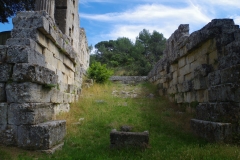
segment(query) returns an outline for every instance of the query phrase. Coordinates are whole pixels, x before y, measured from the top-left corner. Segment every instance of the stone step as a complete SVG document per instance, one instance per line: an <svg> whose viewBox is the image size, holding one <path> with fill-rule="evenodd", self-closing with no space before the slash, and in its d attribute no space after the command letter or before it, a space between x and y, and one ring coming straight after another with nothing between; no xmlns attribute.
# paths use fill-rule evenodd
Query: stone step
<svg viewBox="0 0 240 160"><path fill-rule="evenodd" d="M231 141L232 133L232 124L230 123L222 123L216 122L206 121L195 119L191 119L191 126L194 132L199 136L209 141L214 142L229 142Z"/></svg>
<svg viewBox="0 0 240 160"><path fill-rule="evenodd" d="M47 150L62 142L64 137L66 133L66 121L64 120L61 120L57 121L51 121L35 125L22 125L18 127L18 146L26 149L33 150Z"/></svg>

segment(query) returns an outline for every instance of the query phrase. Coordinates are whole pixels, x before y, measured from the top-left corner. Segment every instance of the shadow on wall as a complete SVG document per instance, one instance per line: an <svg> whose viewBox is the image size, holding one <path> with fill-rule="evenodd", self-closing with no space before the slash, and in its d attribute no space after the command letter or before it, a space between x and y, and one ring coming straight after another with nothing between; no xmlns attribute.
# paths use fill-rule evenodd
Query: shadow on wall
<svg viewBox="0 0 240 160"><path fill-rule="evenodd" d="M5 32L0 32L0 45L5 45L7 40L7 39L11 38L11 31L3 31Z"/></svg>

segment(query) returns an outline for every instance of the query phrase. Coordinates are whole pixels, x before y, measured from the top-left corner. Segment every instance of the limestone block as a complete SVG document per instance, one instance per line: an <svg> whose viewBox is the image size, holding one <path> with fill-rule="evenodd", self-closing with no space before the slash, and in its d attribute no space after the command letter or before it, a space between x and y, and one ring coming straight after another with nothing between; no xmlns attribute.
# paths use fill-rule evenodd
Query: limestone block
<svg viewBox="0 0 240 160"><path fill-rule="evenodd" d="M196 118L200 120L204 120L218 122L232 123L234 124L238 123L239 119L238 119L240 112L240 105L239 103L223 102L218 102L216 103L203 103L199 104L196 108Z"/></svg>
<svg viewBox="0 0 240 160"><path fill-rule="evenodd" d="M109 146L113 148L126 147L139 147L144 148L148 147L149 141L149 135L148 131L142 132L119 132L115 130L112 130L110 134L110 142L111 146Z"/></svg>
<svg viewBox="0 0 240 160"><path fill-rule="evenodd" d="M63 96L63 103L72 103L72 94L68 93L64 93Z"/></svg>
<svg viewBox="0 0 240 160"><path fill-rule="evenodd" d="M17 125L31 125L45 122L51 120L52 120L54 112L52 105L49 103L11 103L8 110L8 124Z"/></svg>
<svg viewBox="0 0 240 160"><path fill-rule="evenodd" d="M196 69L197 67L201 65L201 63L200 62L195 60L195 61L190 64L190 67L192 71Z"/></svg>
<svg viewBox="0 0 240 160"><path fill-rule="evenodd" d="M57 66L59 60L54 57L52 52L47 49L45 49L43 53L45 60L46 63L48 63L54 67L52 68L56 68L55 69L59 66Z"/></svg>
<svg viewBox="0 0 240 160"><path fill-rule="evenodd" d="M178 83L183 83L184 81L184 75L180 75L178 78Z"/></svg>
<svg viewBox="0 0 240 160"><path fill-rule="evenodd" d="M64 64L63 63L63 62L59 61L61 60L58 60L57 65L57 69L63 72L64 73L66 73L66 68Z"/></svg>
<svg viewBox="0 0 240 160"><path fill-rule="evenodd" d="M56 85L58 80L57 78L58 78L56 74L52 71L44 67L36 65L31 65L26 63L22 63L20 64L16 64L13 69L13 81L22 82L34 82L40 84L47 84Z"/></svg>
<svg viewBox="0 0 240 160"><path fill-rule="evenodd" d="M209 96L209 101L212 102L217 102L215 101L224 102L229 102L227 101L236 102L240 102L240 86L236 84L226 84L222 85L216 86L210 88L208 96Z"/></svg>
<svg viewBox="0 0 240 160"><path fill-rule="evenodd" d="M0 127L2 125L6 125L7 123L7 119L8 119L7 115L8 105L7 103L0 103ZM1 129L0 131L1 133Z"/></svg>
<svg viewBox="0 0 240 160"><path fill-rule="evenodd" d="M186 64L189 64L193 62L194 61L195 61L194 57L194 53L192 53L186 56Z"/></svg>
<svg viewBox="0 0 240 160"><path fill-rule="evenodd" d="M26 149L37 150L43 150L48 149L61 142L63 139L66 133L66 129L65 124L66 126L66 121L61 120L59 121L51 121L34 125L23 125L19 126L18 131L18 146Z"/></svg>
<svg viewBox="0 0 240 160"><path fill-rule="evenodd" d="M45 66L46 68L54 72L55 73L56 73L56 69L57 70L55 66L47 62L46 61Z"/></svg>
<svg viewBox="0 0 240 160"><path fill-rule="evenodd" d="M63 74L63 83L68 84L68 76L65 74Z"/></svg>
<svg viewBox="0 0 240 160"><path fill-rule="evenodd" d="M206 121L194 119L192 119L191 122L191 126L195 133L211 142L227 142L231 141L232 133L232 127L231 123L222 123Z"/></svg>
<svg viewBox="0 0 240 160"><path fill-rule="evenodd" d="M194 92L185 92L184 95L184 102L188 102L188 103L196 101L196 93Z"/></svg>
<svg viewBox="0 0 240 160"><path fill-rule="evenodd" d="M52 89L51 92L52 92L51 95L51 102L54 103L63 103L63 97L64 93L57 89Z"/></svg>
<svg viewBox="0 0 240 160"><path fill-rule="evenodd" d="M0 45L0 62L2 63L6 62L7 56L6 57L7 53L8 46L4 45Z"/></svg>
<svg viewBox="0 0 240 160"><path fill-rule="evenodd" d="M44 66L45 64L44 56L43 55L28 47L24 46L10 46L7 53L7 62L10 63L25 63L36 64L40 66Z"/></svg>
<svg viewBox="0 0 240 160"><path fill-rule="evenodd" d="M218 59L219 69L224 69L235 65L240 64L240 53L239 55L240 49L240 42L236 41L238 42L233 42L227 45L224 49L224 54L225 52L224 56Z"/></svg>
<svg viewBox="0 0 240 160"><path fill-rule="evenodd" d="M184 94L182 93L178 93L176 94L175 95L175 99L177 102L178 103L183 103L184 101Z"/></svg>
<svg viewBox="0 0 240 160"><path fill-rule="evenodd" d="M214 51L210 53L209 53L208 57L209 61L209 64L213 66L216 66L218 63L218 59L217 50ZM214 69L218 69L215 67L214 67Z"/></svg>
<svg viewBox="0 0 240 160"><path fill-rule="evenodd" d="M19 83L13 83L15 82L7 84L6 88L7 102L12 103L49 103L50 101L50 93L51 93L49 88L45 88L41 85L29 82Z"/></svg>
<svg viewBox="0 0 240 160"><path fill-rule="evenodd" d="M62 82L60 83L59 83L58 87L59 85L59 90L62 92L67 92L68 90L68 84Z"/></svg>
<svg viewBox="0 0 240 160"><path fill-rule="evenodd" d="M179 58L178 64L178 68L181 68L186 65L186 58L184 57L180 59Z"/></svg>
<svg viewBox="0 0 240 160"><path fill-rule="evenodd" d="M64 65L65 65L73 71L75 71L75 68L73 62L67 57L65 55L63 60L65 61L63 61Z"/></svg>
<svg viewBox="0 0 240 160"><path fill-rule="evenodd" d="M209 72L208 79L208 86L215 86L220 84L221 82L221 74L220 70L217 70L217 71L210 73Z"/></svg>
<svg viewBox="0 0 240 160"><path fill-rule="evenodd" d="M198 103L208 102L208 90L197 90L196 93L196 101L200 102Z"/></svg>
<svg viewBox="0 0 240 160"><path fill-rule="evenodd" d="M205 77L208 76L209 73L213 71L213 67L210 65L206 64L202 64L200 65L194 69L194 76L201 75Z"/></svg>
<svg viewBox="0 0 240 160"><path fill-rule="evenodd" d="M193 82L191 81L185 81L181 84L183 85L183 90L181 91L186 92L191 91L193 88Z"/></svg>
<svg viewBox="0 0 240 160"><path fill-rule="evenodd" d="M49 22L45 17L37 15L34 15L30 17L26 18L19 15L13 18L14 29L19 29L34 28L38 28L41 32L45 33L43 34L49 33Z"/></svg>
<svg viewBox="0 0 240 160"><path fill-rule="evenodd" d="M2 144L10 146L10 145L12 146L16 146L17 144L17 137L18 137L17 133L18 127L15 125L0 125L0 143L2 143Z"/></svg>
<svg viewBox="0 0 240 160"><path fill-rule="evenodd" d="M0 102L6 102L6 98L5 87L5 83L0 83Z"/></svg>
<svg viewBox="0 0 240 160"><path fill-rule="evenodd" d="M0 75L0 82L8 82L6 81L10 80L12 72L12 65L11 64L1 63L0 64L0 72L1 70Z"/></svg>
<svg viewBox="0 0 240 160"><path fill-rule="evenodd" d="M30 28L32 29L26 28L22 28L24 29L13 29L11 33L11 37L14 38L29 38L34 40L35 41L39 40L38 39L38 33L39 31L35 28Z"/></svg>
<svg viewBox="0 0 240 160"><path fill-rule="evenodd" d="M23 46L27 46L32 49L39 53L42 53L43 52L43 48L37 43L31 39L25 38L11 38L7 40L6 44L10 46L18 44L17 45Z"/></svg>
<svg viewBox="0 0 240 160"><path fill-rule="evenodd" d="M177 71L178 67L178 64L171 64L170 68L170 72L174 72Z"/></svg>
<svg viewBox="0 0 240 160"><path fill-rule="evenodd" d="M184 74L184 79L185 81L189 81L193 79L194 75L193 77L193 72L191 72L189 73L185 75Z"/></svg>
<svg viewBox="0 0 240 160"><path fill-rule="evenodd" d="M70 105L67 103L63 103L59 104L54 104L54 113L55 115L59 115L61 113L65 113L70 111Z"/></svg>
<svg viewBox="0 0 240 160"><path fill-rule="evenodd" d="M62 71L61 71L57 69L56 74L57 72L58 78L58 83L64 82L63 81L63 75Z"/></svg>
<svg viewBox="0 0 240 160"><path fill-rule="evenodd" d="M195 90L206 89L207 89L207 82L206 77L204 77L201 75L196 75L194 78L194 83L193 81L194 86L193 86Z"/></svg>
<svg viewBox="0 0 240 160"><path fill-rule="evenodd" d="M183 86L182 82L181 84L177 84L178 93L179 92L184 92Z"/></svg>
<svg viewBox="0 0 240 160"><path fill-rule="evenodd" d="M229 68L225 69L221 71L221 81L222 85L224 83L236 83L240 84L240 65L235 65L237 66L233 66Z"/></svg>
<svg viewBox="0 0 240 160"><path fill-rule="evenodd" d="M57 35L61 33L58 33L58 27L54 25L52 25L54 26L50 25L49 30L49 34L45 36L47 37L54 42L56 42L61 48L62 46L61 41L59 41L59 35Z"/></svg>

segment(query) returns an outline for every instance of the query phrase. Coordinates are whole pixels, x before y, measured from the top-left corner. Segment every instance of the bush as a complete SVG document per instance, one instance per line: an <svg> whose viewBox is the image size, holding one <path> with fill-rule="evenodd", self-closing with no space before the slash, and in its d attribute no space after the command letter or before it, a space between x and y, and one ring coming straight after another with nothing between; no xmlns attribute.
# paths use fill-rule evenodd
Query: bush
<svg viewBox="0 0 240 160"><path fill-rule="evenodd" d="M111 75L113 75L113 71L106 68L106 64L102 65L101 64L100 62L93 62L89 68L87 72L88 78L93 79L94 79L96 83L103 83L107 82Z"/></svg>

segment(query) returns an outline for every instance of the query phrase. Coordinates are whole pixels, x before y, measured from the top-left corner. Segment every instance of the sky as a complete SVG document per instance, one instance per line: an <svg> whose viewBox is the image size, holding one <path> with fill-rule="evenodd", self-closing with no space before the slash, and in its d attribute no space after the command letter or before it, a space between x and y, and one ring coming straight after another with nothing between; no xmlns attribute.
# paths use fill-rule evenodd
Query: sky
<svg viewBox="0 0 240 160"><path fill-rule="evenodd" d="M94 45L101 41L115 40L120 37L128 37L134 42L140 31L146 28L150 32L155 30L164 35L164 37L169 38L173 32L177 29L180 24L190 24L190 33L200 29L213 19L220 18L233 18L236 24L240 24L240 5L239 0L80 0L79 4L80 26L85 29L89 45ZM12 24L0 24L0 32L3 31L12 29Z"/></svg>

